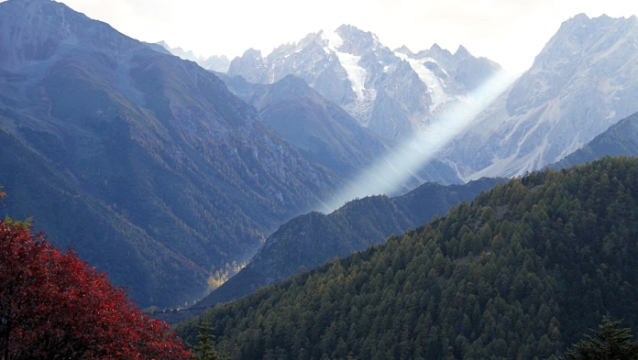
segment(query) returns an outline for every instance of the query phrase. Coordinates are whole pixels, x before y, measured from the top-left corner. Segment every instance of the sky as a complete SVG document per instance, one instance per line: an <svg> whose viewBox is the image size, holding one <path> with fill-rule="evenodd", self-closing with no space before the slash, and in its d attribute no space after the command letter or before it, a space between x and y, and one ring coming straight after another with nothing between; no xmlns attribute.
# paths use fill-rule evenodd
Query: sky
<svg viewBox="0 0 638 360"><path fill-rule="evenodd" d="M211 0L59 0L72 8L92 18L106 22L121 32L136 39L149 42L165 41L171 46L193 51L199 56L225 55L232 59L251 47L260 50L266 55L279 45L298 41L309 33L321 30L332 31L342 24L349 24L376 34L383 44L393 49L405 44L414 52L428 48L435 43L453 52L462 44L475 56L484 56L497 62L512 74L520 74L531 66L534 58L564 21L582 12L593 18L605 14L614 17L628 17L638 13L638 1L634 0L327 0L316 1L296 0Z"/></svg>

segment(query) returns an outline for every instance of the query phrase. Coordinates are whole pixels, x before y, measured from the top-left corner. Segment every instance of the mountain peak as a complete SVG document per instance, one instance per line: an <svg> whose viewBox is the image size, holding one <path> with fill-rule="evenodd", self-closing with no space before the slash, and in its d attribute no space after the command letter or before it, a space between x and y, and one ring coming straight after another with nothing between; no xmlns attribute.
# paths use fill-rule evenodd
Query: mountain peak
<svg viewBox="0 0 638 360"><path fill-rule="evenodd" d="M636 56L635 41L638 37L638 24L632 19L603 16L591 18L584 14L579 14L564 22L536 57L533 64L489 110L475 119L477 125L462 136L455 154L456 160L466 156L472 159L463 176L466 180L482 176L518 176L559 160L578 149L621 119L638 110L636 90L638 74L638 60ZM459 169L468 164L459 159ZM505 139L500 134L509 134ZM473 145L481 142L488 145Z"/></svg>
<svg viewBox="0 0 638 360"><path fill-rule="evenodd" d="M584 13L581 13L574 16L574 17L568 20L567 21L567 22L572 21L587 21L591 19Z"/></svg>
<svg viewBox="0 0 638 360"><path fill-rule="evenodd" d="M272 89L281 90L285 90L285 92L294 95L295 98L304 97L317 96L316 92L310 87L308 85L303 79L298 77L291 74L289 74L277 82L270 85Z"/></svg>
<svg viewBox="0 0 638 360"><path fill-rule="evenodd" d="M243 56L248 56L252 58L262 58L262 55L260 50L249 48L243 54Z"/></svg>
<svg viewBox="0 0 638 360"><path fill-rule="evenodd" d="M345 33L363 33L365 32L352 25L348 24L342 24L342 25L338 27L335 31L335 32L347 34Z"/></svg>
<svg viewBox="0 0 638 360"><path fill-rule="evenodd" d="M349 43L358 47L367 47L368 45L372 45L376 47L380 46L380 42L376 35L368 31L363 31L352 25L344 24L337 28L334 33L338 34L344 41L344 45Z"/></svg>
<svg viewBox="0 0 638 360"><path fill-rule="evenodd" d="M431 49L414 54L406 45L394 51L383 45L373 33L361 30L345 23L332 32L321 31L307 35L295 46L283 44L261 60L254 60L254 55L245 55L232 61L228 76L240 75L251 83L272 84L288 74L293 74L305 80L309 86L327 99L342 107L363 126L392 141L402 139L425 126L425 121L440 105L454 100L454 96L465 93L475 82L492 72L493 66L482 64L483 60L474 59L462 46L456 56L434 44ZM404 84L397 89L396 83ZM462 68L457 68L462 61Z"/></svg>
<svg viewBox="0 0 638 360"><path fill-rule="evenodd" d="M464 58L473 56L470 53L464 46L460 45L459 46L457 50L454 54L454 57L457 58Z"/></svg>
<svg viewBox="0 0 638 360"><path fill-rule="evenodd" d="M396 52L410 56L414 56L415 55L407 46L403 45L400 47L395 49L394 52Z"/></svg>

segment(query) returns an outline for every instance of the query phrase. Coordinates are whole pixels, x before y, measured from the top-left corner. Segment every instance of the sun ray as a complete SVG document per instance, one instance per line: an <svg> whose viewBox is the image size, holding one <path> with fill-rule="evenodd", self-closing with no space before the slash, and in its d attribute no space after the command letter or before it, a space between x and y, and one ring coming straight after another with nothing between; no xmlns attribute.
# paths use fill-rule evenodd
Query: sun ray
<svg viewBox="0 0 638 360"><path fill-rule="evenodd" d="M512 84L515 79L505 72L505 70L497 73L480 86L465 96L452 103L429 121L429 125L393 152L387 155L365 170L349 185L339 192L335 199L327 204L323 210L331 212L337 209L346 202L356 198L362 198L366 196L394 193L399 185L411 175L430 161L459 134L472 125L472 120L503 93Z"/></svg>

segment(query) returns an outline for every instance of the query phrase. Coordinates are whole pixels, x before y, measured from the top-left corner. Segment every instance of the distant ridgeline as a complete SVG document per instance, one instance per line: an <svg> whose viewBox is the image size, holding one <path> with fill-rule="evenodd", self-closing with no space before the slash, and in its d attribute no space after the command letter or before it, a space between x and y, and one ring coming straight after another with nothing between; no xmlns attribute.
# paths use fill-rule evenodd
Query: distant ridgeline
<svg viewBox="0 0 638 360"><path fill-rule="evenodd" d="M623 326L638 327L638 314L635 310L638 276L638 158L607 158L561 171L547 170L501 184L480 195L470 204L464 202L446 215L402 236L393 236L385 243L262 289L250 296L210 310L205 315L213 328L220 350L225 350L234 359L282 358L293 359L379 359L544 358L561 353L590 328L595 328L605 314L624 319ZM199 319L178 326L178 331L187 341L194 342Z"/></svg>
<svg viewBox="0 0 638 360"><path fill-rule="evenodd" d="M554 169L560 169L569 167L578 164L584 164L604 156L614 156L625 155L638 156L638 113L623 119L598 136L581 148L550 167Z"/></svg>

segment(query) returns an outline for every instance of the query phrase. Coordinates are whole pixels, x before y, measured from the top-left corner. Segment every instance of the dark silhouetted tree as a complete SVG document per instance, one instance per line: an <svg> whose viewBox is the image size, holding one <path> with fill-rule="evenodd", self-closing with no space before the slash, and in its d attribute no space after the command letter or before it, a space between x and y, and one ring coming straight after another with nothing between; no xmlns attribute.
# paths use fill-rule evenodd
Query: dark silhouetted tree
<svg viewBox="0 0 638 360"><path fill-rule="evenodd" d="M195 355L196 359L201 360L223 360L217 353L214 347L214 335L210 334L211 329L207 320L203 320L200 326L198 325L199 330L199 334L197 336L199 343L192 348L195 350Z"/></svg>

